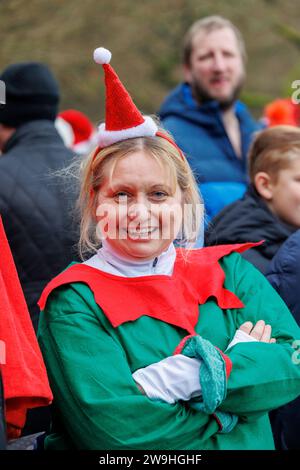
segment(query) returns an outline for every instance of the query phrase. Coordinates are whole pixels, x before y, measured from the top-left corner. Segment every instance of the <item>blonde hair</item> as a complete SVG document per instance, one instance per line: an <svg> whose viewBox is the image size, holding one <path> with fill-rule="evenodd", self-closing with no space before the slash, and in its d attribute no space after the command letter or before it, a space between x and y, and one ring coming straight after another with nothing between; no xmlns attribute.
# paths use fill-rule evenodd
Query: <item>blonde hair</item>
<svg viewBox="0 0 300 470"><path fill-rule="evenodd" d="M194 38L198 33L203 32L207 34L214 31L227 28L232 30L236 38L237 44L241 54L244 64L246 61L246 50L245 45L242 34L236 26L229 20L221 16L215 15L203 18L193 23L187 32L184 38L183 45L183 62L186 66L190 66L190 60L193 48L193 42Z"/></svg>
<svg viewBox="0 0 300 470"><path fill-rule="evenodd" d="M276 183L279 171L288 168L291 162L297 158L300 158L300 130L299 128L287 125L279 125L261 131L256 134L248 153L248 168L251 182L254 184L255 176L258 172L265 172L272 176Z"/></svg>
<svg viewBox="0 0 300 470"><path fill-rule="evenodd" d="M82 259L87 252L96 251L99 247L99 239L96 232L96 213L98 202L98 191L103 181L106 167L108 163L111 163L110 172L110 177L112 177L115 166L120 159L128 155L138 151L143 151L158 161L158 163L164 165L170 169L174 190L175 191L177 182L182 194L182 205L189 204L191 209L184 219L184 223L182 229L182 234L178 244L187 247L192 245L196 240L203 217L199 218L197 208L203 209L203 204L191 169L186 159L172 143L162 137L155 136L153 137L144 137L129 139L122 141L100 150L95 156L95 152L91 153L82 163L81 168L81 185L78 203L81 215L79 250ZM165 130L159 129L168 139L170 137Z"/></svg>

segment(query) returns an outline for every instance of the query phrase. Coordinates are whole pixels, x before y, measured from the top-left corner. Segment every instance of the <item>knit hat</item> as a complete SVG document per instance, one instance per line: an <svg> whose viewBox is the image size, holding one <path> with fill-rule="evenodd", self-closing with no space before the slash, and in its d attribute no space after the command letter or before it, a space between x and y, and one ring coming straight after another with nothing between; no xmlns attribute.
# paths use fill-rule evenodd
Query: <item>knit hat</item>
<svg viewBox="0 0 300 470"><path fill-rule="evenodd" d="M99 48L94 51L94 61L102 65L105 73L106 97L106 109L105 124L101 124L98 129L97 138L98 146L102 148L109 146L117 142L132 138L148 136L155 136L158 129L157 126L151 117L142 115L133 102L130 96L112 67L110 66L111 54L107 49Z"/></svg>
<svg viewBox="0 0 300 470"><path fill-rule="evenodd" d="M57 113L59 100L59 88L56 80L51 72L46 65L34 62L25 62L11 65L4 70L0 78L5 84L6 90L6 104L0 108L0 123L12 127L17 127L24 123L34 120L41 119L45 119L54 121Z"/></svg>

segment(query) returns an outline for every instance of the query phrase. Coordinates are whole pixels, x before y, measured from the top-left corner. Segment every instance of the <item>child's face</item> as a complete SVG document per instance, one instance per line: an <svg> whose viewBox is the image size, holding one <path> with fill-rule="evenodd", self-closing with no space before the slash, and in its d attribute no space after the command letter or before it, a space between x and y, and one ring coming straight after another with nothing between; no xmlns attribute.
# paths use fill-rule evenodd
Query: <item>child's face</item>
<svg viewBox="0 0 300 470"><path fill-rule="evenodd" d="M272 210L278 217L287 223L299 228L300 226L300 158L291 162L288 168L279 171L276 183L272 183L272 197L269 203Z"/></svg>
<svg viewBox="0 0 300 470"><path fill-rule="evenodd" d="M108 163L104 169L104 178L103 183L99 189L97 214L98 228L102 236L108 241L115 251L130 260L150 260L161 254L176 237L181 227L182 215L181 201L182 195L177 182L174 190L170 173L164 165L160 165L154 158L142 151L138 151L120 159L115 165L113 173L110 178L110 171L113 163Z"/></svg>

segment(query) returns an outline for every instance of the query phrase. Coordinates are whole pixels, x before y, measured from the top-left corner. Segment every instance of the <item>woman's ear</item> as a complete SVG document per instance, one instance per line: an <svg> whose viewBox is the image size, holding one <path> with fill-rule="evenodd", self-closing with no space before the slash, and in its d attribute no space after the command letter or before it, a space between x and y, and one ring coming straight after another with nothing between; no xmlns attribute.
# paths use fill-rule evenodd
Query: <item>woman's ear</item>
<svg viewBox="0 0 300 470"><path fill-rule="evenodd" d="M271 176L268 173L264 172L259 172L255 175L254 180L254 185L256 189L260 196L266 200L270 201L273 197L273 184Z"/></svg>

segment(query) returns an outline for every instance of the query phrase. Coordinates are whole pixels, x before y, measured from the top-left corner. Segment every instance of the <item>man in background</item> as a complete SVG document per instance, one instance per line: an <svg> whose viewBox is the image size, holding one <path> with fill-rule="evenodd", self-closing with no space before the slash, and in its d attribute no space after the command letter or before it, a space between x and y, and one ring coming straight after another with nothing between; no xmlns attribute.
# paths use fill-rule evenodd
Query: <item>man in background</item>
<svg viewBox="0 0 300 470"><path fill-rule="evenodd" d="M241 197L244 193L247 181L246 162L246 155L253 134L259 127L251 117L245 105L237 100L245 80L245 62L246 56L244 42L240 32L230 21L219 16L210 16L195 22L188 31L184 39L183 58L184 82L175 88L165 100L159 112L164 126L174 137L178 145L185 153L197 179L204 201L208 221L226 205Z"/></svg>
<svg viewBox="0 0 300 470"><path fill-rule="evenodd" d="M10 65L0 76L6 87L6 104L0 108L0 182L0 212L34 327L37 328L39 313L37 301L45 285L74 259L74 246L76 239L73 221L73 210L75 199L75 188L66 188L65 181L57 173L72 162L73 154L64 145L54 126L54 122L58 111L59 97L59 90L57 82L48 68L41 63L27 62Z"/></svg>

